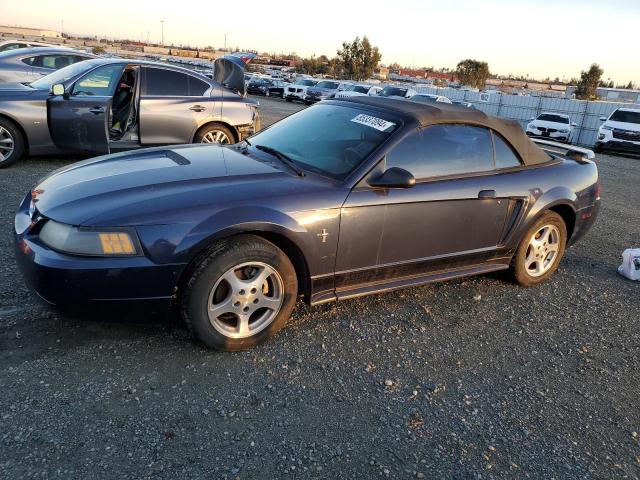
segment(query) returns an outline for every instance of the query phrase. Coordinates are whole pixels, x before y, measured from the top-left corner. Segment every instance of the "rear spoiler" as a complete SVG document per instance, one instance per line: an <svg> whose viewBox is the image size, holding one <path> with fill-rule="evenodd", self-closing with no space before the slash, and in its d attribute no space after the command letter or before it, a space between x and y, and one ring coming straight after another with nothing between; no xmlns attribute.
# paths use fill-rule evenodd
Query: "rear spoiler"
<svg viewBox="0 0 640 480"><path fill-rule="evenodd" d="M546 151L559 154L576 160L588 160L593 161L595 158L595 154L592 150L576 146L540 139L532 139L533 142L541 146Z"/></svg>
<svg viewBox="0 0 640 480"><path fill-rule="evenodd" d="M242 96L246 96L246 90L244 78L245 68L248 63L257 55L253 53L237 53L223 56L214 61L214 70L213 79L224 86L236 92Z"/></svg>

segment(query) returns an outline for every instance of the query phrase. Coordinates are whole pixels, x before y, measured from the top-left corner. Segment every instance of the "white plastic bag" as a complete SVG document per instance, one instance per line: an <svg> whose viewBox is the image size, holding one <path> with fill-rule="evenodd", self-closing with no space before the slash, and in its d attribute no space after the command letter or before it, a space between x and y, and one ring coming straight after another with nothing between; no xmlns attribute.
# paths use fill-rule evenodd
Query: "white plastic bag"
<svg viewBox="0 0 640 480"><path fill-rule="evenodd" d="M622 275L632 280L640 281L640 248L635 249L626 249L623 253L623 260L622 265L618 268L618 272Z"/></svg>

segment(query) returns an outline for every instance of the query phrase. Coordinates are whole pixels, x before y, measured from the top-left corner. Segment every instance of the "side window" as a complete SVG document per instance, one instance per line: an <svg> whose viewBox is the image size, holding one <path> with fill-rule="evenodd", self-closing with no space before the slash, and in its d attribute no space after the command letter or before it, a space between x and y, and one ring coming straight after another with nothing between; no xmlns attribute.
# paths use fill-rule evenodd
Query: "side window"
<svg viewBox="0 0 640 480"><path fill-rule="evenodd" d="M419 175L413 174L418 178L445 176L489 171L493 170L493 148L490 131L485 128L467 125L459 125L436 125L425 128L422 133L422 143L421 148L424 158L422 165L422 170Z"/></svg>
<svg viewBox="0 0 640 480"><path fill-rule="evenodd" d="M425 172L424 157L422 150L422 134L420 130L415 130L407 136L386 155L386 168L397 167L402 168L410 172L417 179L425 177L424 172Z"/></svg>
<svg viewBox="0 0 640 480"><path fill-rule="evenodd" d="M185 74L168 70L156 68L145 68L145 80L143 90L143 94L150 96L187 96L189 89L189 76Z"/></svg>
<svg viewBox="0 0 640 480"><path fill-rule="evenodd" d="M72 90L72 95L111 96L122 73L122 66L118 64L106 65L98 68L90 72L75 83Z"/></svg>
<svg viewBox="0 0 640 480"><path fill-rule="evenodd" d="M519 156L513 149L499 134L492 132L495 151L495 169L518 167L521 166L521 161Z"/></svg>
<svg viewBox="0 0 640 480"><path fill-rule="evenodd" d="M415 179L423 179L442 176L482 172L493 170L493 148L490 131L486 128L464 125L435 125L410 134L387 155L387 168L396 166L405 169L414 175Z"/></svg>
<svg viewBox="0 0 640 480"><path fill-rule="evenodd" d="M202 96L210 88L209 84L195 77L189 76L189 93L188 91L189 96Z"/></svg>
<svg viewBox="0 0 640 480"><path fill-rule="evenodd" d="M35 67L53 69L59 69L67 66L74 63L73 56L65 55L41 55L37 56L28 58L22 60L23 62Z"/></svg>

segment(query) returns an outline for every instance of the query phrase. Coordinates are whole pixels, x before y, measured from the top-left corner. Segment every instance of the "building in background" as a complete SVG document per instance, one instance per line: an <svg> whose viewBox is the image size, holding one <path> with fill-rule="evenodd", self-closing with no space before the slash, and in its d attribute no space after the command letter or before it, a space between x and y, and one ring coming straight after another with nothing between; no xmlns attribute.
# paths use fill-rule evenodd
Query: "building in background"
<svg viewBox="0 0 640 480"><path fill-rule="evenodd" d="M62 39L63 37L62 33L57 31L42 29L22 27L17 27L0 25L0 35L6 36L7 35L19 38L53 38Z"/></svg>

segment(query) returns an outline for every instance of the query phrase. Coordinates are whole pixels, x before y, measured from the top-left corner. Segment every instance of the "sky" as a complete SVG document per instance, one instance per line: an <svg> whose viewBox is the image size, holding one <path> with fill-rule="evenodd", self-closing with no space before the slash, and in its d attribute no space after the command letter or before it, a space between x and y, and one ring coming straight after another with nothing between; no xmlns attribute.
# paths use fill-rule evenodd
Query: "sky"
<svg viewBox="0 0 640 480"><path fill-rule="evenodd" d="M592 63L598 63L605 71L603 78L626 84L630 81L640 84L640 67L637 32L640 25L640 0L462 0L326 1L298 0L286 3L251 0L224 2L217 0L143 0L103 2L80 0L0 0L0 24L26 26L59 30L63 24L65 32L112 38L127 38L160 42L162 19L166 44L222 47L227 37L227 46L268 52L334 56L342 42L365 35L381 50L383 63L419 67L455 67L460 60L472 58L488 62L493 74L529 75L536 78L575 78Z"/></svg>

